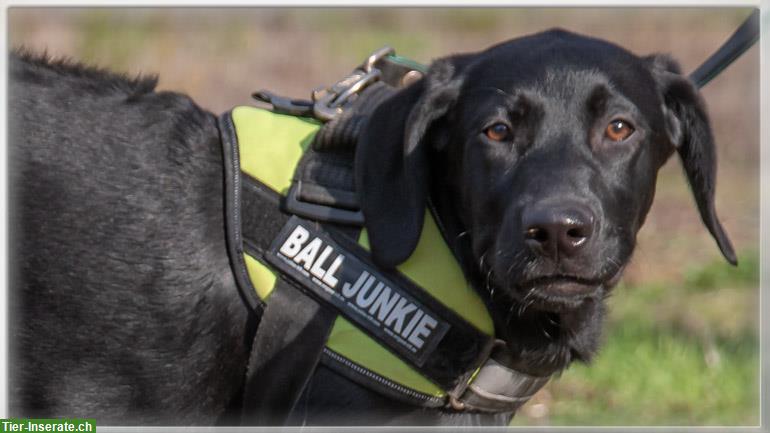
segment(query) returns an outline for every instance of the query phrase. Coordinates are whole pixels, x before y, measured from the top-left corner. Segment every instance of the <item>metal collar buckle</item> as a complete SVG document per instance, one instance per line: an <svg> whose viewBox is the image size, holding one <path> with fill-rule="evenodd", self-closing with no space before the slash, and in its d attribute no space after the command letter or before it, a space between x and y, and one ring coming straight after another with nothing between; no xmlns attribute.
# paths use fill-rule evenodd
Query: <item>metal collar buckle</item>
<svg viewBox="0 0 770 433"><path fill-rule="evenodd" d="M381 78L382 74L379 69L375 68L375 64L386 56L395 54L395 50L389 46L385 46L372 53L362 65L356 69L350 74L330 87L313 90L312 98L314 103L313 108L313 112L316 117L323 121L329 121L341 114L345 105L350 101L353 96L358 94L371 84L377 81Z"/></svg>
<svg viewBox="0 0 770 433"><path fill-rule="evenodd" d="M475 376L476 372L472 371L468 371L464 376L459 378L458 382L455 388L447 393L446 407L447 407L459 412L467 409L465 404L462 400L463 395ZM481 369L488 361L492 355L493 351L498 347L503 347L505 343L499 339L490 338L481 350L475 363L474 364L478 366L477 371Z"/></svg>
<svg viewBox="0 0 770 433"><path fill-rule="evenodd" d="M502 356L507 349L504 342L497 339L484 354L479 368L472 377L459 383L457 388L447 394L447 407L457 412L469 411L480 412L514 412L525 403L548 382L550 376L543 377L533 376L514 370L498 361L497 356Z"/></svg>

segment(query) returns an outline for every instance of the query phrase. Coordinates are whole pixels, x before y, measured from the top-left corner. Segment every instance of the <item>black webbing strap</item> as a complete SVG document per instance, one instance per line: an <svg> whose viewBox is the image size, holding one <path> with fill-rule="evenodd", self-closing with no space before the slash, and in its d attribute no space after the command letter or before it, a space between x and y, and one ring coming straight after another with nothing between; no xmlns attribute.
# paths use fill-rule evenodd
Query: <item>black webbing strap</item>
<svg viewBox="0 0 770 433"><path fill-rule="evenodd" d="M242 422L251 425L283 425L299 399L306 385L313 374L323 352L324 346L336 316L335 312L315 302L308 302L308 298L299 290L293 287L285 280L279 279L274 288L254 339L246 375L246 384L243 399Z"/></svg>
<svg viewBox="0 0 770 433"><path fill-rule="evenodd" d="M313 149L320 151L325 151L341 149L352 151L356 146L358 138L361 134L364 123L374 109L383 101L397 92L397 88L389 85L384 81L380 81L367 86L349 105L343 112L323 126L314 137L312 145Z"/></svg>
<svg viewBox="0 0 770 433"><path fill-rule="evenodd" d="M366 119L380 102L395 93L396 89L379 80L368 86L346 105L346 109L321 127L314 137L310 148L306 150L294 174L293 183L286 200L285 207L290 213L314 220L342 224L347 226L362 227L364 222L355 190L353 161L356 144Z"/></svg>
<svg viewBox="0 0 770 433"><path fill-rule="evenodd" d="M295 199L305 203L313 204L351 211L356 211L360 209L357 196L355 192L353 170L353 152L342 150L319 152L311 147L303 155L295 171L293 186L297 190ZM362 222L356 226L362 226Z"/></svg>
<svg viewBox="0 0 770 433"><path fill-rule="evenodd" d="M311 300L289 280L281 275L277 280L264 309L263 315L252 344L249 362L246 373L241 420L248 425L283 425L317 366L337 313ZM242 184L243 236L243 250L252 257L261 258L265 253L264 246L269 244L273 235L278 232L288 216L279 212L276 194L260 184L247 179Z"/></svg>
<svg viewBox="0 0 770 433"><path fill-rule="evenodd" d="M242 403L241 422L246 425L283 425L319 361L337 312L312 301L285 278L277 279L267 306L259 299L248 275L243 256L246 251L254 258L261 258L265 248L289 217L279 211L279 195L260 183L247 181L240 171L240 162L236 135L230 114L226 113L219 118L219 123L225 163L226 223L228 250L241 297L256 314L259 325L253 339L244 384Z"/></svg>

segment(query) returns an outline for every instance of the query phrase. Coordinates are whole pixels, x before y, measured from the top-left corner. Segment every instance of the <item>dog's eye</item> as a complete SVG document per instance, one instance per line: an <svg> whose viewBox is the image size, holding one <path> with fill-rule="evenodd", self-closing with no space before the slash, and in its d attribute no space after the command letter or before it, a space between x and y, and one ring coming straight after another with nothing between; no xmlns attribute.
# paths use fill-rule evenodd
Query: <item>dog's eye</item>
<svg viewBox="0 0 770 433"><path fill-rule="evenodd" d="M496 123L489 127L484 130L485 135L490 139L494 141L503 141L509 138L511 132L509 127L502 123Z"/></svg>
<svg viewBox="0 0 770 433"><path fill-rule="evenodd" d="M625 140L632 135L635 131L634 127L628 122L624 120L620 119L613 119L607 126L605 130L605 137L613 141L618 142Z"/></svg>

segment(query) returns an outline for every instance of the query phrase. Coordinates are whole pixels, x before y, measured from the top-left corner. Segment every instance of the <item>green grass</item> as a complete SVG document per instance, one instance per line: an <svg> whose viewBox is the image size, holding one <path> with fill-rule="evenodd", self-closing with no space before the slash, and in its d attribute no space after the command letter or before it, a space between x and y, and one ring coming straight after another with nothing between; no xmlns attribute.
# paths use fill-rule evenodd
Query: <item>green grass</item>
<svg viewBox="0 0 770 433"><path fill-rule="evenodd" d="M619 286L610 301L610 317L605 328L606 336L600 352L591 365L574 365L550 383L540 395L520 411L511 425L551 424L561 425L757 425L759 417L758 275L759 263L757 253L742 253L741 265L736 269L721 263L687 271L684 285L677 287L660 283L642 287Z"/></svg>
<svg viewBox="0 0 770 433"><path fill-rule="evenodd" d="M749 335L737 340L707 343L676 332L662 332L642 322L631 322L610 331L604 350L591 366L575 366L554 382L550 390L554 400L550 422L555 425L754 425L758 419L758 384L757 380L758 354L756 339Z"/></svg>
<svg viewBox="0 0 770 433"><path fill-rule="evenodd" d="M700 269L690 269L685 272L685 284L688 288L701 291L706 290L711 290L719 287L741 285L750 286L758 281L759 257L756 252L750 252L739 255L739 266L735 267L724 265L716 265Z"/></svg>

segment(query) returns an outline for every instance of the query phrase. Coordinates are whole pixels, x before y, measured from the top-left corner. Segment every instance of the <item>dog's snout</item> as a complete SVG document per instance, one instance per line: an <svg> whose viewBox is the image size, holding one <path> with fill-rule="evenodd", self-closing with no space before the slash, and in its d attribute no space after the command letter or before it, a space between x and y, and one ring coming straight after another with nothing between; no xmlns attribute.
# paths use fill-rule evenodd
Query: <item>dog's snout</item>
<svg viewBox="0 0 770 433"><path fill-rule="evenodd" d="M594 216L592 212L584 206L578 205L571 205L567 206L542 206L530 208L524 211L522 220L524 229L524 239L529 248L538 254L549 257L556 261L561 256L573 256L579 253L589 242L593 233Z"/></svg>

